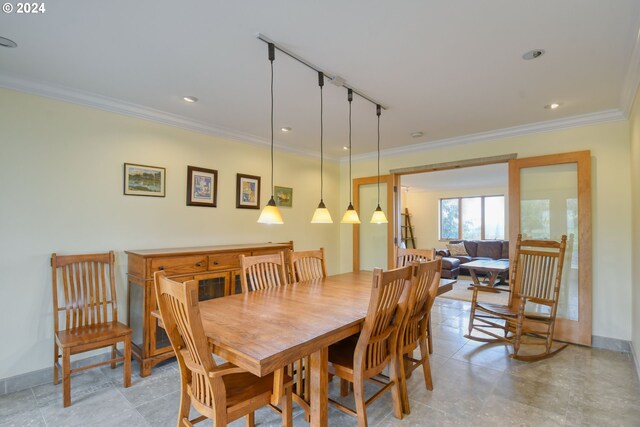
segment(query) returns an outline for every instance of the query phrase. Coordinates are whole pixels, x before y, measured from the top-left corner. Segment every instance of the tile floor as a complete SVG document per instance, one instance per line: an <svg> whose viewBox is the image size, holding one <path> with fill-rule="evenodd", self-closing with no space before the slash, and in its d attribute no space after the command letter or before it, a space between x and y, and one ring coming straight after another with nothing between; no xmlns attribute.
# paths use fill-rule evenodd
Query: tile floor
<svg viewBox="0 0 640 427"><path fill-rule="evenodd" d="M431 360L435 389L430 392L425 389L421 370L416 370L408 382L412 413L400 421L391 415L391 400L388 392L367 410L370 426L553 426L557 425L586 426L640 426L640 385L630 354L570 346L551 359L533 363L518 362L508 358L509 350L503 345L485 345L462 338L467 326L469 303L439 298L435 303L432 314L434 341L434 353ZM0 426L175 426L178 401L179 376L175 361L155 368L151 377L139 378L136 364L131 387L127 389L122 388L122 367L112 370L108 367L83 372L72 378L72 406L65 409L62 405L60 385L46 384L0 397ZM354 419L331 407L329 426L356 426ZM256 413L256 423L261 426L279 425L279 416L266 408ZM300 409L294 405L294 425L307 426ZM329 384L331 396L338 398L338 379ZM231 425L244 426L242 418ZM373 385L368 391L373 394L377 386ZM211 426L210 421L199 424ZM345 401L353 402L349 395Z"/></svg>

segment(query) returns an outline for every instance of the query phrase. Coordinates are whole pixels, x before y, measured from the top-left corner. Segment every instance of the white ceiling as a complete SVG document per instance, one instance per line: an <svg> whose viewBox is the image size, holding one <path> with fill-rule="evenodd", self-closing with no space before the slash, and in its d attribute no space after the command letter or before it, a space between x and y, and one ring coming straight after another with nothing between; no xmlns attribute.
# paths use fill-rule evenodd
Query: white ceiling
<svg viewBox="0 0 640 427"><path fill-rule="evenodd" d="M401 185L405 190L414 191L423 191L434 192L454 190L469 190L479 188L495 188L508 186L508 163L500 163L487 165L461 168L406 175L401 175Z"/></svg>
<svg viewBox="0 0 640 427"><path fill-rule="evenodd" d="M435 144L470 135L515 127L512 132L625 117L638 81L638 30L640 26L640 0L562 0L505 0L411 1L365 0L308 2L292 0L194 1L138 0L83 1L60 0L46 3L46 13L37 15L0 14L0 35L18 42L18 49L0 48L0 86L61 98L243 140L265 142L269 137L269 68L266 45L255 37L263 34L389 107L382 115L382 149L389 150L416 144ZM319 152L319 90L315 73L277 51L275 64L275 127L290 126L294 130L287 134L276 131L277 145L310 154ZM329 84L325 85L325 153L334 158L344 156L347 143L347 113L346 90ZM357 96L353 104L353 155L376 150L375 107ZM534 61L523 61L522 54L532 49L546 49L546 54ZM542 107L552 101L563 104L553 112ZM180 99L187 94L201 99L190 105ZM412 138L409 133L422 130L424 137Z"/></svg>

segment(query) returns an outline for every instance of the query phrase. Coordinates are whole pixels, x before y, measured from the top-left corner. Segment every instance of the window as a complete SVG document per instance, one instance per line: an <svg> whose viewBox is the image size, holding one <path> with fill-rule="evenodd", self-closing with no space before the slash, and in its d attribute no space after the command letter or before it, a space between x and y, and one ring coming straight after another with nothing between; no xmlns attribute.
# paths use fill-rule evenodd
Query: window
<svg viewBox="0 0 640 427"><path fill-rule="evenodd" d="M440 240L453 240L504 239L505 231L505 217L504 196L485 196L452 198L440 199Z"/></svg>

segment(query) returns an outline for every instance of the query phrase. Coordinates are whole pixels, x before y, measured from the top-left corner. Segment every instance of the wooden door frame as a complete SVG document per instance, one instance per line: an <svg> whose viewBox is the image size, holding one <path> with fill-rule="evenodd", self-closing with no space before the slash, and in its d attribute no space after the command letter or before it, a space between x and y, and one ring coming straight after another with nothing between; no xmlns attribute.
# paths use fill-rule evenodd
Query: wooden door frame
<svg viewBox="0 0 640 427"><path fill-rule="evenodd" d="M516 159L509 161L509 242L515 242L520 231L520 171L524 168L577 163L578 211L578 233L580 245L578 257L579 265L578 284L578 304L579 322L560 319L556 320L554 337L572 336L571 342L590 346L592 338L592 206L591 183L591 155L590 150ZM514 263L515 245L510 245L510 261ZM515 297L512 302L512 307L516 302ZM515 288L514 293L519 291Z"/></svg>
<svg viewBox="0 0 640 427"><path fill-rule="evenodd" d="M395 213L396 209L394 205L394 183L392 175L384 175L379 177L380 184L387 184L387 211L386 215L388 220L387 227L387 269L393 268L394 246L394 235ZM366 213L367 217L363 217L364 213L360 211L360 186L365 185L378 184L378 176L365 177L353 179L353 203L355 210L359 212L361 221L369 221L369 213ZM353 229L353 262L352 266L354 272L360 271L360 224L354 224Z"/></svg>

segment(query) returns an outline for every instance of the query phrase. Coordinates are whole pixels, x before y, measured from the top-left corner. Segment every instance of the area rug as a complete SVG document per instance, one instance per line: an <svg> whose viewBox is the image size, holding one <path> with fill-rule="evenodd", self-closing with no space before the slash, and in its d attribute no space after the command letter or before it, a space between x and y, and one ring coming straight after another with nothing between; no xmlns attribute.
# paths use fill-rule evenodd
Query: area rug
<svg viewBox="0 0 640 427"><path fill-rule="evenodd" d="M467 288L473 283L470 277L466 276L459 276L451 291L444 293L438 297L441 298L472 302L473 291ZM482 302L506 305L508 302L508 292L497 293L481 292L478 296L478 301Z"/></svg>

